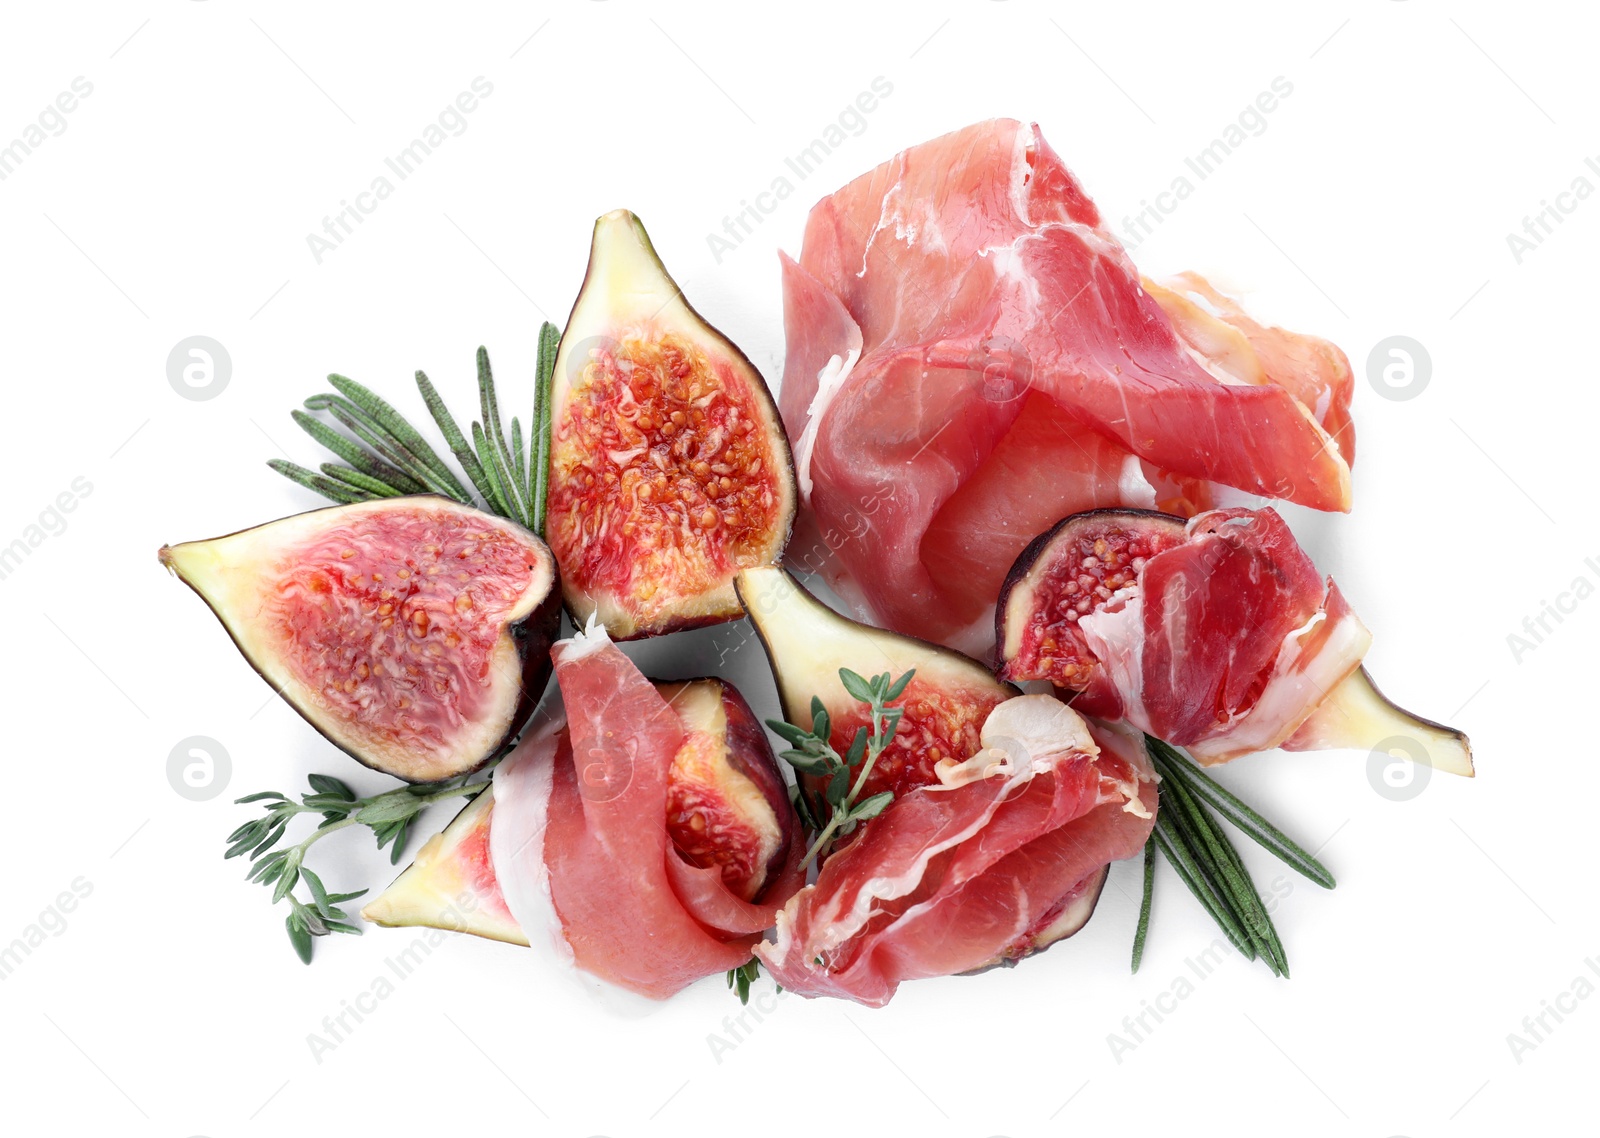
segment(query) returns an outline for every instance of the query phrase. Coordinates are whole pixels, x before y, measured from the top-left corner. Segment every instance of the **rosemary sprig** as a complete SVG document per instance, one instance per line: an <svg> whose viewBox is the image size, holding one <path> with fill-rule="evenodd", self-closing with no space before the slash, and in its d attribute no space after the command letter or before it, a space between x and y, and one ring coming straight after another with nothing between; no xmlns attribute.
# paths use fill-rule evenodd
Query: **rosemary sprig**
<svg viewBox="0 0 1600 1138"><path fill-rule="evenodd" d="M561 335L552 323L546 322L541 326L537 357L535 397L530 429L529 500L533 509L533 530L543 537L545 526L550 456L552 440L552 415L551 398L556 357Z"/></svg>
<svg viewBox="0 0 1600 1138"><path fill-rule="evenodd" d="M1184 782L1187 788L1205 800L1244 833L1299 873L1326 889L1336 888L1335 878L1321 863L1251 808L1210 778L1192 759L1162 741L1151 739L1150 743L1170 772Z"/></svg>
<svg viewBox="0 0 1600 1138"><path fill-rule="evenodd" d="M1191 759L1162 741L1146 735L1147 750L1161 779L1160 806L1150 844L1146 843L1144 889L1132 960L1133 971L1138 971L1148 927L1153 889L1153 852L1160 849L1193 895L1200 901L1237 949L1250 960L1260 957L1277 976L1290 975L1283 943L1239 854L1209 809L1208 804L1288 865L1324 887L1334 888L1334 878L1324 866L1251 808L1212 781Z"/></svg>
<svg viewBox="0 0 1600 1138"><path fill-rule="evenodd" d="M509 443L501 422L498 398L486 349L478 348L477 368L481 417L463 431L426 375L419 370L414 377L422 400L467 479L464 483L429 442L393 406L366 387L341 375L328 376L336 394L320 393L305 400L305 409L291 412L296 423L343 462L321 464L319 472L282 459L269 460L270 468L334 502L347 503L428 491L503 516L543 535L548 480L551 419L549 403L559 330L547 321L540 329L533 413L525 440L520 419L511 419ZM355 437L346 436L309 412L325 412Z"/></svg>
<svg viewBox="0 0 1600 1138"><path fill-rule="evenodd" d="M225 859L248 855L252 863L246 879L273 887L272 903L288 900L291 908L285 923L292 946L303 962L311 963L313 938L335 932L360 935L361 930L338 905L364 895L366 891L328 894L318 876L303 864L310 847L329 834L353 825L365 825L373 831L379 850L391 846L390 863L398 864L412 823L427 805L450 797L476 794L489 784L484 781L453 780L443 785L408 786L360 799L346 783L329 775L313 774L307 777L312 791L296 801L275 791L259 792L236 800L237 804L263 803L263 815L239 826L229 837ZM322 820L310 834L297 843L275 849L296 815L319 814ZM309 905L294 895L294 889L303 879L311 896Z"/></svg>
<svg viewBox="0 0 1600 1138"><path fill-rule="evenodd" d="M888 790L857 801L879 756L891 744L904 709L886 706L902 695L914 675L914 669L893 680L888 672L867 679L844 667L838 673L848 694L869 706L870 726L859 727L846 753L841 756L831 744L831 719L820 698L812 697L812 725L809 731L780 720L767 720L768 726L791 746L779 755L802 774L827 777L821 802L806 802L803 792L797 797L812 828L822 825L801 864L807 868L836 838L850 833L861 823L883 812L894 796ZM826 807L826 822L820 817Z"/></svg>

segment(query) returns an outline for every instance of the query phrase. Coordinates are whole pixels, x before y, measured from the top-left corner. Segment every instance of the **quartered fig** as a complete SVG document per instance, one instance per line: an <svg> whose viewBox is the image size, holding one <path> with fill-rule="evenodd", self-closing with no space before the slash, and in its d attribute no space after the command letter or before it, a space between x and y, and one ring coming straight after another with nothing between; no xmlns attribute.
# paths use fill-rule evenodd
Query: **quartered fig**
<svg viewBox="0 0 1600 1138"><path fill-rule="evenodd" d="M549 649L557 630L560 612L554 559L539 537L513 523L436 496L405 496L331 507L293 516L222 537L161 548L160 560L206 601L251 665L316 729L359 762L415 783L445 779L476 769L514 740L541 697L551 672Z"/></svg>
<svg viewBox="0 0 1600 1138"><path fill-rule="evenodd" d="M1377 691L1361 663L1372 639L1334 582L1323 579L1275 509L1213 510L1188 521L1145 511L1101 510L1070 516L1030 545L1014 565L996 610L999 674L1016 681L1048 680L1081 711L1110 720L1121 719L1212 764L1264 750L1369 749L1401 739L1412 758L1457 774L1472 774L1471 748L1463 734L1397 708Z"/></svg>
<svg viewBox="0 0 1600 1138"><path fill-rule="evenodd" d="M1392 748L1437 769L1469 777L1475 774L1470 743L1465 733L1411 713L1389 700L1378 688L1363 665L1332 689L1313 713L1280 745L1286 751L1308 751L1332 749L1387 750Z"/></svg>
<svg viewBox="0 0 1600 1138"><path fill-rule="evenodd" d="M734 619L741 614L732 581L737 570L777 562L788 539L796 503L794 470L780 418L762 376L736 346L694 312L662 264L636 216L619 209L596 221L588 272L559 345L551 391L552 438L546 534L560 568L566 605L579 628L594 614L619 641Z"/></svg>
<svg viewBox="0 0 1600 1138"><path fill-rule="evenodd" d="M765 733L737 689L718 678L656 683L682 724L685 738L670 768L665 825L675 853L689 866L720 869L722 881L736 898L752 904L781 900L801 882L794 870L802 840L799 824ZM507 909L490 855L489 835L493 817L494 787L490 785L422 848L412 865L361 911L365 919L384 926L422 926L454 930L525 946L529 939Z"/></svg>
<svg viewBox="0 0 1600 1138"><path fill-rule="evenodd" d="M765 567L741 571L737 579L738 593L767 651L786 720L806 730L812 726L811 700L819 697L830 716L832 745L843 754L859 727L869 724L867 708L845 690L838 671L844 667L865 676L887 671L896 677L915 669L915 675L901 698L890 704L906 709L893 739L872 770L861 796L888 790L900 792L936 781L935 766L943 760L962 762L980 749L981 729L992 708L1018 693L1012 685L999 681L980 663L943 647L850 620L823 604L780 568Z"/></svg>

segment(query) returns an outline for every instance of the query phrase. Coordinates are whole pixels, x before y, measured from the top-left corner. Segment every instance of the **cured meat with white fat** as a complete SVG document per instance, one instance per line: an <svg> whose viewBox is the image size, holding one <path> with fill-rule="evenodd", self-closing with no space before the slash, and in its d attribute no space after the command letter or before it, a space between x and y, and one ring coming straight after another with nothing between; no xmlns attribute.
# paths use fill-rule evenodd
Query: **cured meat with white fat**
<svg viewBox="0 0 1600 1138"><path fill-rule="evenodd" d="M715 860L691 861L674 842L673 807L679 787L692 783L692 773L678 769L695 757L684 747L690 720L595 626L556 646L553 655L567 719L527 741L496 770L489 842L493 874L506 906L528 939L547 929L559 952L584 972L647 997L664 999L697 979L741 966L783 902L802 884L802 844L791 818L780 819L772 866L755 901L741 895ZM759 730L753 720L735 731Z"/></svg>
<svg viewBox="0 0 1600 1138"><path fill-rule="evenodd" d="M1063 515L1095 506L1134 506L1190 514L1209 507L1212 482L1333 511L1350 507L1350 372L1341 352L1324 342L1261 326L1196 276L1159 286L1144 282L1084 191L1033 126L995 119L913 147L819 202L809 217L800 259L783 258L787 357L780 401L806 509L789 550L791 561L824 572L837 590L876 622L983 656L992 647L991 606L1012 560L1033 536Z"/></svg>
<svg viewBox="0 0 1600 1138"><path fill-rule="evenodd" d="M1331 579L1324 580L1276 510L1214 510L1189 520L1140 511L1094 510L1065 519L1030 545L1013 568L996 610L1001 675L1014 681L1049 680L1085 714L1122 721L1172 744L1186 747L1202 763L1212 764L1281 746L1290 750L1385 746L1400 737L1417 745L1413 757L1459 773L1472 773L1466 737L1396 708L1382 698L1361 666L1372 637Z"/></svg>
<svg viewBox="0 0 1600 1138"><path fill-rule="evenodd" d="M1110 862L1139 852L1153 825L1157 791L1140 742L1109 728L1091 727L1070 708L1049 696L1019 696L996 707L982 728L983 749L964 762L942 761L936 782L899 794L857 839L827 860L815 883L798 892L777 916L776 941L757 945L756 954L782 987L806 997L834 996L877 1007L887 1003L901 981L967 972L1015 960L1076 931L1087 920Z"/></svg>

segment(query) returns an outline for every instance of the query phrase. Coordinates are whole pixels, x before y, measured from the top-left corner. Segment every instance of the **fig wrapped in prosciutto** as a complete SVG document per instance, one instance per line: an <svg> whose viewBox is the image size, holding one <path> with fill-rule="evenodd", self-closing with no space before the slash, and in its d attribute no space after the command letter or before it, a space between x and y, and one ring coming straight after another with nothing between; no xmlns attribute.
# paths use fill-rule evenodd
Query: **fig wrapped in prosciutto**
<svg viewBox="0 0 1600 1138"><path fill-rule="evenodd" d="M822 573L865 619L982 657L992 649L991 608L1010 564L1032 537L1066 514L1098 507L1158 508L1187 516L1210 507L1212 483L1328 510L1348 510L1353 436L1349 416L1352 377L1342 352L1322 341L1262 326L1196 276L1159 286L1143 280L1083 189L1033 126L994 119L915 146L820 201L810 213L799 261L783 258L787 355L779 405L792 441L803 508L789 552L791 562Z"/></svg>
<svg viewBox="0 0 1600 1138"><path fill-rule="evenodd" d="M996 609L999 673L1011 681L1047 680L1085 714L1119 720L1189 751L1208 765L1276 747L1294 750L1376 747L1402 737L1408 753L1446 771L1471 775L1471 749L1464 734L1405 712L1382 697L1361 664L1372 638L1331 578L1325 581L1275 509L1218 509L1188 520L1147 511L1097 510L1068 517L1035 540L1016 561Z"/></svg>
<svg viewBox="0 0 1600 1138"><path fill-rule="evenodd" d="M943 760L935 781L897 796L859 838L826 861L815 883L804 888L777 914L776 941L757 945L756 954L783 988L807 997L834 996L877 1007L887 1003L902 981L976 971L1038 952L1080 929L1092 913L1110 862L1137 854L1150 834L1157 804L1155 781L1139 740L1110 728L1089 726L1072 708L1044 694L1010 698L990 712L982 731L982 749L964 761Z"/></svg>
<svg viewBox="0 0 1600 1138"><path fill-rule="evenodd" d="M544 945L578 970L649 998L664 999L699 978L741 966L784 902L802 885L803 838L765 734L737 690L717 679L655 684L645 679L597 625L588 631L557 645L553 654L566 712L529 737L496 770L493 781L362 915L380 924L447 927L513 943Z"/></svg>

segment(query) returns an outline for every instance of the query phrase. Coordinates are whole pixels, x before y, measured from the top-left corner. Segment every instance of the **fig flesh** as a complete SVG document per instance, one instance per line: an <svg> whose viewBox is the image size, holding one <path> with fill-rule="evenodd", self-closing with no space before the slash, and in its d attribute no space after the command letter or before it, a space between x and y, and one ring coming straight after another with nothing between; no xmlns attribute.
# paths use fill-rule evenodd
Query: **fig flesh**
<svg viewBox="0 0 1600 1138"><path fill-rule="evenodd" d="M620 209L597 219L587 274L558 348L550 398L552 429L546 535L560 567L566 606L578 628L595 615L619 641L734 619L742 615L732 583L738 569L778 562L789 535L796 505L795 477L787 439L765 380L742 352L691 308L657 256L638 218Z"/></svg>
<svg viewBox="0 0 1600 1138"><path fill-rule="evenodd" d="M554 558L539 537L513 523L436 496L404 496L323 508L209 540L161 548L160 560L207 602L253 668L312 726L357 761L410 782L438 781L470 772L508 747L531 715L551 675L549 652L561 614Z"/></svg>
<svg viewBox="0 0 1600 1138"><path fill-rule="evenodd" d="M718 868L728 889L743 901L757 903L801 840L799 824L788 798L788 791L762 726L735 687L717 678L655 684L677 715L686 735L669 772L667 826L672 845L688 864L703 868Z"/></svg>
<svg viewBox="0 0 1600 1138"><path fill-rule="evenodd" d="M432 836L419 850L414 860L388 888L361 910L364 919L386 927L428 927L469 933L483 938L527 947L530 941L508 909L496 879L489 851L489 836L493 810L492 783L470 801L442 831Z"/></svg>
<svg viewBox="0 0 1600 1138"><path fill-rule="evenodd" d="M1372 639L1334 583L1321 577L1275 509L1218 509L1188 520L1143 511L1103 510L1070 516L1031 544L1015 564L997 606L998 671L1009 680L1047 680L1082 713L1122 721L1188 750L1201 763L1212 764L1264 750L1367 749L1390 744L1416 761L1469 777L1473 772L1470 746L1464 734L1405 711L1381 696L1361 663Z"/></svg>
<svg viewBox="0 0 1600 1138"><path fill-rule="evenodd" d="M1032 541L1020 554L1003 584L996 610L996 640L1000 676L1013 681L1048 680L1064 696L1083 692L1074 705L1082 712L1112 719L1121 716L1120 699L1097 662L1078 621L1109 602L1116 593L1135 584L1145 564L1158 553L1182 544L1187 537L1183 519L1149 510L1103 509L1071 514Z"/></svg>
<svg viewBox="0 0 1600 1138"><path fill-rule="evenodd" d="M718 870L732 895L753 905L799 884L790 866L797 861L803 838L776 761L762 728L736 688L717 678L655 684L682 724L685 738L671 766L665 823L673 849L686 865ZM493 817L494 787L489 785L421 849L413 863L361 912L366 920L389 927L418 926L447 929L526 946L529 939L508 910L490 856L489 835Z"/></svg>
<svg viewBox="0 0 1600 1138"><path fill-rule="evenodd" d="M914 669L916 674L902 695L890 705L906 709L892 741L874 765L860 797L887 790L900 793L936 782L939 762L964 762L981 748L981 730L991 710L1019 692L1011 685L998 680L983 665L950 649L857 622L839 614L806 591L782 568L763 567L741 571L737 579L738 593L768 654L785 719L799 728L812 728L811 698L819 698L830 715L832 745L843 755L859 727L869 724L867 707L846 691L838 673L844 667L865 676L886 671L896 677Z"/></svg>
<svg viewBox="0 0 1600 1138"><path fill-rule="evenodd" d="M1282 745L1286 751L1308 751L1332 749L1395 750L1431 767L1467 777L1475 774L1469 740L1464 733L1414 714L1391 702L1378 688L1363 665L1329 692L1328 696Z"/></svg>

